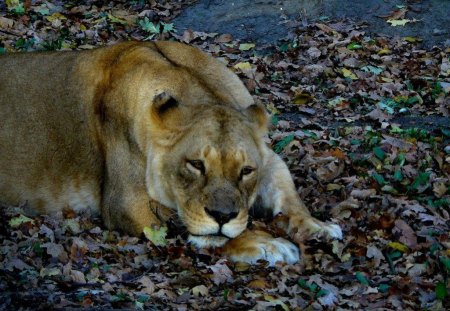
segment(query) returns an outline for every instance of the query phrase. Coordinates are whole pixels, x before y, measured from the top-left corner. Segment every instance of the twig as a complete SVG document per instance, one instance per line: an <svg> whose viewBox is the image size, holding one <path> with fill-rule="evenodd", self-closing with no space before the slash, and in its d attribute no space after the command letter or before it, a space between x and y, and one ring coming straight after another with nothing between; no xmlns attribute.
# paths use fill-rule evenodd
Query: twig
<svg viewBox="0 0 450 311"><path fill-rule="evenodd" d="M9 31L1 29L0 28L0 32L3 33L14 36L18 36L19 37L23 35L23 34L17 32Z"/></svg>

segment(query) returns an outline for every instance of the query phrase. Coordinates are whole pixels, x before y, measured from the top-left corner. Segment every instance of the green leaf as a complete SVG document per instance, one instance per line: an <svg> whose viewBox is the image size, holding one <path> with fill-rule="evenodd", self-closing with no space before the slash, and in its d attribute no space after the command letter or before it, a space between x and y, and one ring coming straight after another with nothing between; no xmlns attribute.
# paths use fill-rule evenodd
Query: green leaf
<svg viewBox="0 0 450 311"><path fill-rule="evenodd" d="M124 25L127 25L127 21L123 19L115 17L114 15L108 13L108 15L107 15L109 19L112 23L116 23Z"/></svg>
<svg viewBox="0 0 450 311"><path fill-rule="evenodd" d="M442 300L448 295L446 286L444 282L438 282L435 289L436 297L441 300Z"/></svg>
<svg viewBox="0 0 450 311"><path fill-rule="evenodd" d="M301 129L301 130L305 135L306 136L314 139L318 139L318 137L315 133L308 130Z"/></svg>
<svg viewBox="0 0 450 311"><path fill-rule="evenodd" d="M348 46L347 44L347 48L350 50L354 50L363 48L362 47L362 45L356 42L351 42Z"/></svg>
<svg viewBox="0 0 450 311"><path fill-rule="evenodd" d="M382 161L386 158L386 153L382 150L383 149L379 147L375 147L374 149L373 147L373 151L376 157Z"/></svg>
<svg viewBox="0 0 450 311"><path fill-rule="evenodd" d="M283 43L283 44L279 46L280 53L281 52L286 52L288 51L290 47L289 43Z"/></svg>
<svg viewBox="0 0 450 311"><path fill-rule="evenodd" d="M386 183L386 182L382 175L379 174L375 172L372 174L372 178L374 178L376 182L380 185L385 185Z"/></svg>
<svg viewBox="0 0 450 311"><path fill-rule="evenodd" d="M19 227L21 224L29 222L34 223L34 220L23 215L20 215L20 216L12 218L9 222L9 225L14 228Z"/></svg>
<svg viewBox="0 0 450 311"><path fill-rule="evenodd" d="M6 0L6 3L8 10L12 12L17 14L21 14L25 13L25 10L22 1L18 0Z"/></svg>
<svg viewBox="0 0 450 311"><path fill-rule="evenodd" d="M355 276L356 278L361 284L369 286L369 282L362 273L358 271L358 272L355 273Z"/></svg>
<svg viewBox="0 0 450 311"><path fill-rule="evenodd" d="M399 170L395 171L395 172L393 176L394 180L400 182L403 180L403 176L400 170Z"/></svg>
<svg viewBox="0 0 450 311"><path fill-rule="evenodd" d="M165 33L171 32L175 31L174 25L173 23L165 24L167 23L162 23L163 27L163 28L162 32Z"/></svg>
<svg viewBox="0 0 450 311"><path fill-rule="evenodd" d="M158 229L159 228L148 227L144 227L143 234L144 232L145 237L149 240L156 246L166 246L167 244L166 236L167 234L167 227L163 226Z"/></svg>
<svg viewBox="0 0 450 311"><path fill-rule="evenodd" d="M7 53L6 52L6 48L2 47L0 47L0 55L3 54Z"/></svg>
<svg viewBox="0 0 450 311"><path fill-rule="evenodd" d="M316 294L316 298L319 298L328 294L329 294L329 291L325 289L321 288Z"/></svg>
<svg viewBox="0 0 450 311"><path fill-rule="evenodd" d="M402 253L400 251L396 250L396 251L391 252L386 255L390 258L388 259L394 260L399 258L402 257Z"/></svg>
<svg viewBox="0 0 450 311"><path fill-rule="evenodd" d="M382 68L374 66L368 65L361 68L361 70L368 72L370 72L374 74L375 75L379 75L383 70Z"/></svg>
<svg viewBox="0 0 450 311"><path fill-rule="evenodd" d="M44 16L46 16L50 14L50 12L48 8L45 4L43 4L38 7L34 8L34 10L35 12L40 14Z"/></svg>
<svg viewBox="0 0 450 311"><path fill-rule="evenodd" d="M442 256L439 258L440 260L444 265L449 272L450 272L450 258Z"/></svg>
<svg viewBox="0 0 450 311"><path fill-rule="evenodd" d="M292 134L285 137L280 141L274 145L273 149L276 153L280 153L289 143L293 141L295 136Z"/></svg>
<svg viewBox="0 0 450 311"><path fill-rule="evenodd" d="M143 30L150 33L155 34L159 34L160 32L160 25L159 23L155 24L154 23L149 21L148 17L143 18L145 19L139 21L139 25L141 28Z"/></svg>
<svg viewBox="0 0 450 311"><path fill-rule="evenodd" d="M388 292L388 291L390 287L390 285L386 284L381 284L378 286L378 290L382 293L384 293Z"/></svg>
<svg viewBox="0 0 450 311"><path fill-rule="evenodd" d="M384 192L394 194L398 194L398 192L395 188L390 185L385 185L380 189Z"/></svg>
<svg viewBox="0 0 450 311"><path fill-rule="evenodd" d="M396 158L398 164L401 166L403 166L405 164L406 158L406 157L404 153L400 153L399 155L398 153L397 160Z"/></svg>
<svg viewBox="0 0 450 311"><path fill-rule="evenodd" d="M450 130L449 129L445 129L441 128L441 132L447 137L450 137Z"/></svg>
<svg viewBox="0 0 450 311"><path fill-rule="evenodd" d="M254 43L243 43L239 45L239 50L243 51L247 51L252 49L256 46L255 45Z"/></svg>
<svg viewBox="0 0 450 311"><path fill-rule="evenodd" d="M430 172L423 172L418 175L414 181L411 186L412 189L416 189L416 190L420 187L428 184L429 182L429 178L431 174Z"/></svg>
<svg viewBox="0 0 450 311"><path fill-rule="evenodd" d="M403 37L403 40L407 42L412 43L422 42L423 40L420 38L409 36L405 36L407 37Z"/></svg>
<svg viewBox="0 0 450 311"><path fill-rule="evenodd" d="M276 115L272 115L271 118L271 124L275 126L278 124L279 120L277 116Z"/></svg>

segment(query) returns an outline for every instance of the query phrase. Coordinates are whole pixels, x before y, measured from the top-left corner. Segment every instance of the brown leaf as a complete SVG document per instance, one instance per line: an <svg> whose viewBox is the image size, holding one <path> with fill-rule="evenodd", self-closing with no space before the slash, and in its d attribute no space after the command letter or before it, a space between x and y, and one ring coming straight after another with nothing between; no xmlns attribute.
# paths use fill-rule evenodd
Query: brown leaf
<svg viewBox="0 0 450 311"><path fill-rule="evenodd" d="M217 260L216 264L209 266L208 267L213 273L211 280L217 285L233 281L233 274L226 264L227 260L226 259L222 259L218 261Z"/></svg>
<svg viewBox="0 0 450 311"><path fill-rule="evenodd" d="M361 199L363 200L368 198L369 197L376 195L376 190L374 189L355 189L351 191L350 195L355 198L357 199Z"/></svg>
<svg viewBox="0 0 450 311"><path fill-rule="evenodd" d="M83 284L87 283L84 275L81 271L75 270L71 270L70 274L73 282Z"/></svg>
<svg viewBox="0 0 450 311"><path fill-rule="evenodd" d="M232 41L233 39L232 35L230 34L223 34L219 36L214 40L217 43L227 43Z"/></svg>
<svg viewBox="0 0 450 311"><path fill-rule="evenodd" d="M417 237L413 229L404 221L398 218L395 222L395 227L392 229L393 233L397 233L402 235L399 237L399 241L407 246L411 249L414 250L417 246Z"/></svg>
<svg viewBox="0 0 450 311"><path fill-rule="evenodd" d="M51 255L53 258L57 258L62 262L66 262L68 258L67 252L64 249L63 245L49 242L41 245L42 248L46 248L47 252L47 254Z"/></svg>
<svg viewBox="0 0 450 311"><path fill-rule="evenodd" d="M250 281L247 285L247 287L255 289L262 289L269 288L269 285L266 280L262 279L257 279Z"/></svg>

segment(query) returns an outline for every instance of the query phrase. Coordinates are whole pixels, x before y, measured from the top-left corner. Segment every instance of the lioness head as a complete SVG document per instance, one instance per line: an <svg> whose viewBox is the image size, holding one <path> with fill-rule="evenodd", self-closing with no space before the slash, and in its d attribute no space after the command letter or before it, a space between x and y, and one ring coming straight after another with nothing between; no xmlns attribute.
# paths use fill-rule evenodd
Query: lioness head
<svg viewBox="0 0 450 311"><path fill-rule="evenodd" d="M111 119L132 123L129 134L136 143L146 162L145 167L146 185L149 196L163 205L175 209L190 234L190 240L200 246L219 245L239 235L246 228L249 208L254 201L264 155L263 138L266 128L267 119L264 107L254 103L250 95L238 78L222 64L196 49L175 43L159 43L146 47L140 46L121 57L112 76L117 77L111 84L115 87L105 94L106 102L116 102L116 109L105 109L120 114ZM121 72L121 62L126 69Z"/></svg>
<svg viewBox="0 0 450 311"><path fill-rule="evenodd" d="M256 198L256 191L262 163L261 144L263 144L261 129L265 123L265 113L263 107L255 105L241 111L218 104L193 106L191 111L186 113L187 120L165 154L150 151L147 173L149 192L156 195L162 192L175 203L179 215L191 236L190 241L199 245L222 245L227 239L237 237L247 227L248 210ZM162 108L163 112L153 111L164 118L171 118L171 114L177 115L177 107L165 108L166 104L175 99L169 98L160 108L156 103L155 110Z"/></svg>

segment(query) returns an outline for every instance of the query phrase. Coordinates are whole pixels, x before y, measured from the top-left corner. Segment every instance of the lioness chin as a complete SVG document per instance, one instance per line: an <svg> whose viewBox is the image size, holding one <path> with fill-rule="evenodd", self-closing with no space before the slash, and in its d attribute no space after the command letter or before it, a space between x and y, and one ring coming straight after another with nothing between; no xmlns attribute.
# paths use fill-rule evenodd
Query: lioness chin
<svg viewBox="0 0 450 311"><path fill-rule="evenodd" d="M233 260L253 263L262 258L273 264L277 261L294 263L300 259L297 247L285 239L275 238L264 232L247 230L248 211L258 196L264 207L289 216L289 234L320 232L334 238L341 238L342 233L338 225L324 223L312 217L298 196L286 165L263 141L267 128L267 115L262 105L256 104L237 76L216 60L195 48L173 42L138 43L129 42L90 51L70 52L14 54L0 57L0 201L9 204L26 203L40 213L54 213L68 207L76 211L87 208L100 213L107 227L135 235L141 234L144 227L161 224L164 220L156 215L152 201L176 211L190 234L189 241L199 247L224 246L225 253Z"/></svg>

